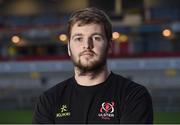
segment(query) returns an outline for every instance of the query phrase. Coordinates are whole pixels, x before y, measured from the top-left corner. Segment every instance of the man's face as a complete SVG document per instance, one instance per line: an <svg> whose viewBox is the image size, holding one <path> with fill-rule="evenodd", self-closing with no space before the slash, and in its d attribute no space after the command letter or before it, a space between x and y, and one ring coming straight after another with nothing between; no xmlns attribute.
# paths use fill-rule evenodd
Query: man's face
<svg viewBox="0 0 180 125"><path fill-rule="evenodd" d="M72 61L73 61L74 65L80 69L87 71L91 71L96 70L100 68L106 64L107 53L108 49L108 42L103 28L100 24L96 24L92 23L91 24L79 25L79 22L78 22L74 24L71 30L71 34L70 39L68 46L68 52L71 57Z"/></svg>

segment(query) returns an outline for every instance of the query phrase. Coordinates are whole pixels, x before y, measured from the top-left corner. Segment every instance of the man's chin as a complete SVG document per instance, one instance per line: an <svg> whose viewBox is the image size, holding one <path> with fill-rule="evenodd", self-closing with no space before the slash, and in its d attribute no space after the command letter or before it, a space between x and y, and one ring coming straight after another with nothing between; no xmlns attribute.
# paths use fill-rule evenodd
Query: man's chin
<svg viewBox="0 0 180 125"><path fill-rule="evenodd" d="M85 60L81 58L81 59L77 61L77 62L73 60L74 65L80 70L82 70L84 72L92 72L100 70L103 66L104 68L105 63L106 65L106 60L105 59L103 60L104 59L100 60L96 60L92 59L88 60Z"/></svg>
<svg viewBox="0 0 180 125"><path fill-rule="evenodd" d="M90 63L79 63L79 65L77 65L78 68L83 71L87 72L91 72L101 69L104 65L106 63L101 63L93 62L95 63L92 62Z"/></svg>
<svg viewBox="0 0 180 125"><path fill-rule="evenodd" d="M86 65L82 64L78 66L79 68L80 69L86 71L91 71L95 70L95 67L94 69L95 65L90 65L84 64Z"/></svg>

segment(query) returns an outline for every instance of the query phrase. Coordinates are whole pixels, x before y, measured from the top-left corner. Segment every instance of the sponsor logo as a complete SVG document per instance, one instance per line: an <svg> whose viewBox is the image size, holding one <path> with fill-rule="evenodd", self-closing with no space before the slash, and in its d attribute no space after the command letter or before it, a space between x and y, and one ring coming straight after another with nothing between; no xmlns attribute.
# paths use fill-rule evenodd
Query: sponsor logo
<svg viewBox="0 0 180 125"><path fill-rule="evenodd" d="M114 104L115 106L114 102L108 103L110 102L103 102L101 105L98 116L105 120L112 120L110 119L114 118Z"/></svg>
<svg viewBox="0 0 180 125"><path fill-rule="evenodd" d="M66 117L70 116L71 113L68 111L68 109L67 105L62 105L60 109L59 109L57 114L56 112L56 117Z"/></svg>

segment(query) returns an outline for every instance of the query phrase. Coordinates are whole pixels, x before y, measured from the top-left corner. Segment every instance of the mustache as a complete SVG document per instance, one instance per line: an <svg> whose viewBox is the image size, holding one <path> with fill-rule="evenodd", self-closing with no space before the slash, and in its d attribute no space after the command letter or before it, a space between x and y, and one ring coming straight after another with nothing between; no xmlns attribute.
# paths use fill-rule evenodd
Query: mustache
<svg viewBox="0 0 180 125"><path fill-rule="evenodd" d="M95 55L97 55L94 51L90 50L86 50L82 52L79 54L81 56L85 54L86 53L91 53Z"/></svg>

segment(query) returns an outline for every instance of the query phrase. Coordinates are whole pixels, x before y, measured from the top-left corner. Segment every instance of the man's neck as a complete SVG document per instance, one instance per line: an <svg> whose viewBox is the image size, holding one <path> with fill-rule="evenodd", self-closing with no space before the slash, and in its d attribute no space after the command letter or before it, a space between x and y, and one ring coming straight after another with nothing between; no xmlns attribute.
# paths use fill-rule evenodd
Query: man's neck
<svg viewBox="0 0 180 125"><path fill-rule="evenodd" d="M93 86L101 83L105 81L108 77L110 73L110 72L107 67L106 64L103 68L102 66L102 69L98 71L94 71L84 72L83 73L76 67L74 68L75 72L75 78L78 84L84 86Z"/></svg>

